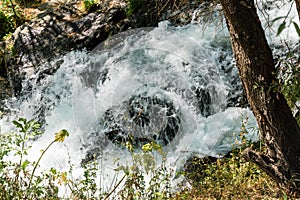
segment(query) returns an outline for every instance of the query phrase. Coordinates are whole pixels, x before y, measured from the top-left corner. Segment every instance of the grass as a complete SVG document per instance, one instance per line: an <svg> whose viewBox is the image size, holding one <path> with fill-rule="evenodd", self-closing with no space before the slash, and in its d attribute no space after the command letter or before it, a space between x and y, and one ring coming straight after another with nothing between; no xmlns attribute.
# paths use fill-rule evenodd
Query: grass
<svg viewBox="0 0 300 200"><path fill-rule="evenodd" d="M236 149L235 149L223 158L217 159L207 158L203 159L195 157L191 159L188 167L188 171L184 172L186 178L187 176L192 187L191 189L186 189L177 193L174 199L288 199L293 197L289 197L282 188L263 171L259 167L243 158L242 153L245 148L249 146L258 150L261 148L259 143L250 143L246 141L248 144Z"/></svg>
<svg viewBox="0 0 300 200"><path fill-rule="evenodd" d="M280 189L276 183L260 169L252 163L246 161L239 156L228 159L219 160L213 164L208 164L200 171L204 171L204 177L199 180L193 180L192 185L193 185L192 189L182 191L176 194L176 197L173 199L286 199L289 197L285 194L284 190Z"/></svg>

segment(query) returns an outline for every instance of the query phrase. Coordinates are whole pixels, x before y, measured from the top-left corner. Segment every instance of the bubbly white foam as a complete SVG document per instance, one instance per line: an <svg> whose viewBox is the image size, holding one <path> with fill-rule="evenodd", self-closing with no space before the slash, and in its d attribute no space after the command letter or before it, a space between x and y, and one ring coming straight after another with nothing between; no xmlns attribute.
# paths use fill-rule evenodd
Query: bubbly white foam
<svg viewBox="0 0 300 200"><path fill-rule="evenodd" d="M31 90L19 99L11 99L12 115L3 117L0 121L2 131L12 130L9 121L20 117L43 119L45 133L33 143L28 156L30 160L36 160L40 155L40 150L45 148L54 138L54 133L66 128L71 134L63 143L57 143L47 152L42 160L40 169L47 169L52 166L64 170L68 169L69 153L73 164L77 167L73 176L79 177L83 174L79 164L85 156L86 150L84 145L88 144L90 134L94 132L101 132L100 121L107 109L118 106L133 95L145 92L149 95L159 95L166 96L180 112L180 130L172 142L165 147L169 166L175 169L180 168L186 159L193 155L205 156L209 155L216 156L222 155L231 149L238 138L242 123L246 123L246 128L249 133L247 137L253 140L257 140L257 132L252 128L256 126L255 119L249 109L234 107L226 108L229 91L234 89L230 82L237 76L237 69L232 69L229 73L225 73L223 68L228 63L234 63L230 50L226 49L230 43L227 31L215 31L216 27L207 27L204 31L201 25L194 24L176 28L169 26L167 22L161 22L159 27L141 35L137 34L124 39L120 44L105 51L89 53L85 51L73 51L57 59L62 61L58 70L52 75L46 76L42 81L38 78L45 68L50 66L41 66L41 70L30 79L30 87L25 83L23 88ZM114 161L118 158L120 164L130 163L130 154L122 148L109 142L102 151L100 159L104 167L99 175L107 181L101 183L108 186L113 177L115 165ZM193 85L209 92L211 99L210 113L208 117L202 115L196 105L196 100L190 97L196 94L192 89ZM274 9L269 11L272 16L282 15ZM291 37L291 32L286 31L281 37ZM270 41L278 41L272 32Z"/></svg>

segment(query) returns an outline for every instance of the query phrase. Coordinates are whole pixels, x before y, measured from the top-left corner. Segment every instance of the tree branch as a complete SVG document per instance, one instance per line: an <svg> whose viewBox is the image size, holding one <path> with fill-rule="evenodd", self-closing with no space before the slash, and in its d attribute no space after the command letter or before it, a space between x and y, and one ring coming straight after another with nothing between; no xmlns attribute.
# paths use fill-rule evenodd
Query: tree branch
<svg viewBox="0 0 300 200"><path fill-rule="evenodd" d="M282 174L278 169L274 160L270 157L260 152L253 151L251 148L248 148L243 151L242 155L245 159L254 163L257 165L270 176L278 183L282 183L283 180L279 178L278 173Z"/></svg>

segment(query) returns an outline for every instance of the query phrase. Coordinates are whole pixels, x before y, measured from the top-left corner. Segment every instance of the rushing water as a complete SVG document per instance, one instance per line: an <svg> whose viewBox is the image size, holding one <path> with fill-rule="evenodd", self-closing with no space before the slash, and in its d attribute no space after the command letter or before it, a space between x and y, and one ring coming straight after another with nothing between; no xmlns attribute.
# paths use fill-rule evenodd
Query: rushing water
<svg viewBox="0 0 300 200"><path fill-rule="evenodd" d="M24 82L23 96L18 99L11 99L9 104L13 114L2 118L1 123L2 132L12 130L9 121L18 117L35 118L44 124L43 129L45 133L34 141L28 157L33 160L37 160L40 150L45 148L53 139L55 133L62 129L67 129L71 135L62 143L58 143L46 153L41 163L41 169L47 169L52 166L64 170L68 170L70 160L77 168L74 172L74 177L82 176L80 164L91 159L90 155L96 155L105 166L100 173L109 180L115 166L114 160L119 159L118 163L125 164L130 161L130 154L123 148L122 143L133 141L136 148L152 140L162 145L167 155L168 166L176 170L181 167L188 158L193 155L204 156L210 155L215 156L223 155L231 149L238 137L242 124L246 125L249 139L257 140L256 123L250 109L242 108L243 100L241 88L231 51L229 37L226 30L209 26L204 29L200 24L191 24L184 27L170 27L167 22L162 22L156 29L141 29L115 37L102 44L94 52L78 51L71 52L55 60L50 64L41 66L39 72ZM269 41L274 43L278 42L271 30L269 35ZM54 74L49 74L49 69L55 68L59 66ZM282 38L291 34L284 32Z"/></svg>

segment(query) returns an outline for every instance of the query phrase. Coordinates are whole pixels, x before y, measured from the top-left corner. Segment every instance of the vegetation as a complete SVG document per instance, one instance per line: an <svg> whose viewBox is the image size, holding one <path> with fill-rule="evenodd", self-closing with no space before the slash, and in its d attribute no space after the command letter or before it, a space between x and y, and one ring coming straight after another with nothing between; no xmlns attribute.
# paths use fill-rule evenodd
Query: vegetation
<svg viewBox="0 0 300 200"><path fill-rule="evenodd" d="M34 4L27 0L20 1L16 0L0 0L0 41L6 36L14 32L14 30L25 22L31 19L31 16L26 14L25 11L28 5L27 5L29 2L31 7L35 7L35 4Z"/></svg>
<svg viewBox="0 0 300 200"><path fill-rule="evenodd" d="M273 82L271 86L273 90L277 91L283 94L286 99L288 104L292 111L295 111L295 118L300 126L300 108L297 104L300 98L300 69L298 64L300 60L299 54L294 50L286 43L287 50L288 49L286 53L278 58L278 62L276 65L277 77L279 81L277 82ZM277 36L281 34L284 29L290 28L291 24L293 26L299 37L300 37L300 29L298 24L292 19L288 20L292 7L292 5L286 14L286 15L278 17L272 20L272 24L273 23L280 20L280 24L278 27L277 32ZM298 12L300 14L300 0L295 0Z"/></svg>
<svg viewBox="0 0 300 200"><path fill-rule="evenodd" d="M277 183L273 180L261 169L253 163L246 160L243 156L243 151L247 148L252 148L263 153L266 150L260 141L254 143L247 141L242 127L240 135L242 139L239 148L234 149L223 158L218 159L210 158L200 158L194 157L190 162L184 174L189 179L193 189L188 190L184 190L175 195L175 199L287 199L292 197L287 195L285 190L278 187Z"/></svg>
<svg viewBox="0 0 300 200"><path fill-rule="evenodd" d="M170 182L171 173L167 169L164 161L165 156L160 147L154 143L146 144L141 152L134 152L130 144L126 145L132 156L132 165L116 167L116 174L121 173L123 177L112 184L111 190L105 192L96 184L100 181L97 178L101 165L96 161L83 165L84 171L83 180L73 180L72 175L73 166L70 162L70 168L68 172L63 172L58 169L52 168L48 171L36 173L43 156L52 145L57 142L62 142L69 135L65 129L57 133L53 141L49 141L49 145L44 148L38 161L32 162L25 158L30 146L30 141L41 134L40 126L36 121L21 119L13 122L20 131L16 133L0 133L0 199L59 199L59 187L64 186L70 190L69 196L64 198L77 199L104 199L108 198L135 199L207 199L211 198L222 199L263 199L276 198L287 199L291 197L288 191L279 187L276 182L259 167L245 159L242 152L249 147L260 153L266 153L267 149L250 144L245 141L245 145L231 152L229 156L224 158L213 161L194 158L191 165L194 170L182 173L189 179L192 189L186 188L175 194L171 193ZM279 79L266 84L257 82L251 86L256 85L261 91L255 96L260 96L263 92L278 93L283 94L290 108L299 111L297 104L300 98L299 69L299 57L292 51L280 58L281 65L284 69ZM22 4L11 0L0 0L0 39L11 33L27 19L21 9ZM128 5L127 15L131 15L143 4L144 0L128 0ZM294 22L286 22L285 16L275 20L284 20L277 30L278 35L291 23L299 34L299 26ZM83 8L89 12L100 3L96 0L83 0ZM158 167L154 159L157 155L161 157L163 161ZM150 182L146 183L145 173L151 176ZM300 125L300 114L297 119Z"/></svg>
<svg viewBox="0 0 300 200"><path fill-rule="evenodd" d="M0 77L5 77L7 72L6 60L6 56L8 52L12 52L12 54L14 54L13 49L10 45L12 44L9 44L1 43L3 41L5 41L9 39L12 34L16 29L16 28L20 26L27 21L33 17L25 14L24 10L25 10L27 6L28 0L24 0L20 1L16 0L0 0L0 71ZM0 90L1 88L2 82L0 79ZM30 6L34 7L34 4Z"/></svg>
<svg viewBox="0 0 300 200"><path fill-rule="evenodd" d="M0 5L0 38L2 38L8 34L12 32L19 26L23 23L24 19L20 8L18 4L17 4L12 0L1 0Z"/></svg>
<svg viewBox="0 0 300 200"><path fill-rule="evenodd" d="M28 120L21 118L17 121L12 121L19 130L19 133L0 133L0 199L59 199L63 198L74 199L106 199L110 198L131 199L169 199L171 195L170 179L171 173L166 167L165 162L165 156L161 146L154 143L149 143L143 146L141 152L134 151L130 143L125 144L132 156L132 165L128 166L121 165L115 169L115 174L122 173L123 177L117 182L113 182L109 191L105 191L97 185L98 181L99 169L102 166L96 161L91 162L84 165L83 179L75 181L72 177L72 171L74 166L70 163L70 167L68 172L62 172L52 167L49 171L36 172L40 162L47 150L56 142L63 142L69 134L66 130L62 130L55 134L55 138L45 148L36 162L32 162L25 158L30 148L30 140L34 139L43 133L40 131L41 125L33 120ZM67 195L59 198L59 186L65 186L70 190L70 194L65 194ZM155 158L161 156L162 162L158 167ZM149 182L145 181L145 173L149 178Z"/></svg>
<svg viewBox="0 0 300 200"><path fill-rule="evenodd" d="M193 159L195 167L196 166L194 174L188 174L193 178L198 178L191 181L192 188L181 191L175 195L174 199L288 199L293 197L287 195L285 190L278 187L277 183L273 180L262 170L256 165L251 162L246 161L242 156L242 152L238 150L231 153L229 158L218 159L215 163L202 163L202 161L196 158ZM199 172L202 178L199 177Z"/></svg>
<svg viewBox="0 0 300 200"><path fill-rule="evenodd" d="M241 133L242 141L242 145L228 154L225 158L217 159L211 162L204 159L197 158L193 158L189 164L192 169L181 173L188 178L192 188L184 188L176 193L173 193L171 189L171 176L173 172L167 169L165 161L166 156L161 146L152 142L144 145L140 151L134 150L130 143L126 143L126 147L131 154L132 164L127 166L121 165L115 169L115 176L122 175L122 177L113 181L109 190L106 191L98 185L102 166L97 160L93 161L84 165L83 178L79 180L72 178L72 173L75 166L69 162L69 171L61 171L52 167L47 171L36 173L39 163L43 156L52 145L57 142L63 142L69 134L66 130L62 130L56 134L54 140L49 142L49 144L41 153L39 159L35 162L31 162L25 158L30 148L30 140L40 136L42 133L40 130L40 124L34 121L21 118L17 121L13 122L20 132L16 133L0 133L0 199L60 199L64 198L71 199L149 199L157 200L170 199L206 199L210 198L225 199L230 199L234 198L243 199L255 198L260 199L278 198L287 199L288 195L265 173L259 168L252 163L246 161L242 156L242 151L246 148L251 146L262 151L260 143L254 144L247 141L244 136L243 126ZM69 189L69 193L59 198L59 187L64 187ZM157 156L161 158L162 161L159 165L156 161Z"/></svg>
<svg viewBox="0 0 300 200"><path fill-rule="evenodd" d="M131 15L139 9L145 2L144 0L127 0L128 2L128 7L126 11L127 16L130 16Z"/></svg>
<svg viewBox="0 0 300 200"><path fill-rule="evenodd" d="M52 199L57 198L58 191L58 187L55 186L53 182L53 173L49 172L44 172L40 175L36 175L35 172L44 153L56 142L63 142L68 133L65 129L57 133L54 139L45 150L43 150L37 162L31 162L25 158L30 147L27 143L34 138L41 135L40 128L40 124L32 120L28 121L21 117L19 120L13 122L19 130L19 133L1 133L0 138L0 161L1 159L0 168L0 199L29 199L48 198Z"/></svg>
<svg viewBox="0 0 300 200"><path fill-rule="evenodd" d="M95 11L99 6L101 2L98 0L83 0L82 3L82 7L84 11L89 12Z"/></svg>
<svg viewBox="0 0 300 200"><path fill-rule="evenodd" d="M284 95L286 99L288 104L293 111L295 111L295 117L299 125L300 123L300 106L296 103L299 103L300 95L300 65L296 64L300 61L299 53L289 50L286 54L281 56L279 59L278 67L277 67L279 83L273 85L274 90L278 90L280 92Z"/></svg>

